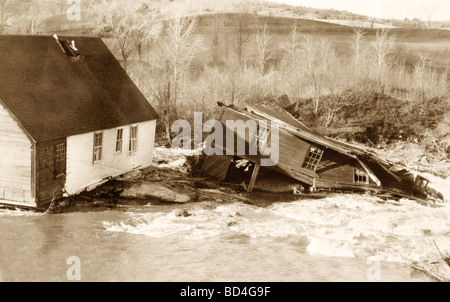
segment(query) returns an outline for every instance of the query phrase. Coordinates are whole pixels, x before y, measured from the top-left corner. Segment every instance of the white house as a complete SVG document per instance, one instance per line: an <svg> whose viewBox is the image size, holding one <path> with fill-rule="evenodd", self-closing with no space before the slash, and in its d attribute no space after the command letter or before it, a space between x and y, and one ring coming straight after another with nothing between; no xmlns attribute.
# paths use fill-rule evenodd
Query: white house
<svg viewBox="0 0 450 302"><path fill-rule="evenodd" d="M151 165L157 114L99 37L86 37L11 36L0 36L0 203L44 209L55 198L75 194L95 186L107 179L133 170Z"/></svg>

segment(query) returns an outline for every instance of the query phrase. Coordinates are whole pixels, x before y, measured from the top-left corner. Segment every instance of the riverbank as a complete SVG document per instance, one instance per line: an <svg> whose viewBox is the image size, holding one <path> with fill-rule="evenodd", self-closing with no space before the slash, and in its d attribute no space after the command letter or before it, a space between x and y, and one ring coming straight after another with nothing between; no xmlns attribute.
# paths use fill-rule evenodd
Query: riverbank
<svg viewBox="0 0 450 302"><path fill-rule="evenodd" d="M163 204L197 202L208 200L214 200L220 202L244 202L263 206L276 202L287 202L307 198L324 198L333 194L300 194L294 189L299 185L286 177L269 176L265 178L264 175L258 179L254 192L249 194L245 189L245 184L237 180L221 183L213 182L201 177L193 177L191 173L199 158L194 151L180 149L174 150L160 146L155 148L153 165L144 169L136 170L121 177L110 180L95 189L66 199L50 206L46 213L63 213L79 211L84 212L90 211L121 210L121 206L144 205L149 203L156 204ZM408 169L414 174L421 174L430 180L430 188L442 194L442 198L446 201L450 200L450 181L448 177L450 169L450 161L434 158L423 153L412 145L394 145L389 148L369 150L399 167ZM436 205L430 203L430 207Z"/></svg>

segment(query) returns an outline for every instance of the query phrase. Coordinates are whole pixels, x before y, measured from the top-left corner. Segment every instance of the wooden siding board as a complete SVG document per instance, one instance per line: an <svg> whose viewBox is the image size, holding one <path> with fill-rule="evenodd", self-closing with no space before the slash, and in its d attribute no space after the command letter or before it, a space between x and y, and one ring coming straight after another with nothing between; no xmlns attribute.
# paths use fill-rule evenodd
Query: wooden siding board
<svg viewBox="0 0 450 302"><path fill-rule="evenodd" d="M153 120L138 124L138 134L137 151L132 154L128 151L128 146L130 135L130 125L125 125L115 128L107 129L103 130L102 157L101 161L93 163L93 155L94 133L99 131L73 136L67 138L67 166L66 173L67 175L66 188L69 194L76 194L82 191L98 184L110 177L118 176L137 168L143 168L151 165L154 147L154 141L156 122ZM123 129L123 148L121 153L115 152L117 133L118 128Z"/></svg>
<svg viewBox="0 0 450 302"><path fill-rule="evenodd" d="M208 176L219 181L221 181L225 179L227 172L232 160L233 156L228 156L212 155L210 156L205 156L203 164L201 168L202 175Z"/></svg>
<svg viewBox="0 0 450 302"><path fill-rule="evenodd" d="M317 182L317 186L325 186L333 184L333 186L336 184L354 184L354 167L361 167L357 161L331 149L326 149L323 154L322 159L319 163L316 172L319 176L316 180Z"/></svg>
<svg viewBox="0 0 450 302"><path fill-rule="evenodd" d="M305 169L299 170L297 170L285 165L280 164L274 167L267 167L270 169L276 172L286 175L295 179L298 180L303 183L311 186L313 184L313 180L314 176L305 173L313 172L311 171L305 171Z"/></svg>
<svg viewBox="0 0 450 302"><path fill-rule="evenodd" d="M8 202L28 205L31 207L35 206L35 201L32 195L32 183L31 179L32 169L32 142L25 132L6 108L0 103L0 192L0 198Z"/></svg>

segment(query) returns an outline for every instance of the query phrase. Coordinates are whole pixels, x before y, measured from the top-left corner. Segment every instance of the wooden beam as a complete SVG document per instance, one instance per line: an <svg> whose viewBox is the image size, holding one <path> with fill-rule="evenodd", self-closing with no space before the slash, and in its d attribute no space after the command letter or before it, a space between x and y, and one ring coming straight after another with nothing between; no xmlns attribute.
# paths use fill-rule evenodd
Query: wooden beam
<svg viewBox="0 0 450 302"><path fill-rule="evenodd" d="M401 182L403 180L395 174L388 168L382 163L380 163L382 162L378 163L381 168L394 178L397 182Z"/></svg>
<svg viewBox="0 0 450 302"><path fill-rule="evenodd" d="M254 168L249 185L247 191L248 193L252 192L256 181L257 176L259 172L260 166L260 164L256 163L254 167Z"/></svg>
<svg viewBox="0 0 450 302"><path fill-rule="evenodd" d="M357 160L362 167L369 176L379 187L381 186L381 182L371 170L365 163L358 158L357 159Z"/></svg>

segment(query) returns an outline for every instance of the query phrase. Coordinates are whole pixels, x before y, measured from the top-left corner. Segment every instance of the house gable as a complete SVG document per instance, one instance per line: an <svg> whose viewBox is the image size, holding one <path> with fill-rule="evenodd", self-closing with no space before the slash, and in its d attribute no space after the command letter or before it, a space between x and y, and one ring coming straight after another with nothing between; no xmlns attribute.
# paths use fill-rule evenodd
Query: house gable
<svg viewBox="0 0 450 302"><path fill-rule="evenodd" d="M1 156L0 167L0 201L3 203L9 203L26 206L35 206L35 195L34 180L32 176L34 152L33 145L29 138L20 126L14 119L6 108L0 103L0 152Z"/></svg>

